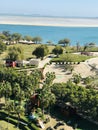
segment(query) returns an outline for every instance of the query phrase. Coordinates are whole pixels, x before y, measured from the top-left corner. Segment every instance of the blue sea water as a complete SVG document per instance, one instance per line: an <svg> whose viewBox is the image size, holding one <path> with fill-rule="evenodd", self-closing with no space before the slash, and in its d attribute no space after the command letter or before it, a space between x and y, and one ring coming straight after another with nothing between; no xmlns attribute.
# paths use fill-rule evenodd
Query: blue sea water
<svg viewBox="0 0 98 130"><path fill-rule="evenodd" d="M23 25L12 25L0 24L0 32L7 30L11 32L9 33L13 33L16 32L22 34L23 36L28 35L32 36L33 37L38 36L42 37L43 41L43 43L48 43L46 42L50 40L55 44L57 44L59 40L64 39L62 38L66 38L70 39L71 42L69 43L72 45L76 45L77 41L78 43L79 41L80 45L84 45L84 44L92 42L96 43L97 46L98 44L98 27L61 27L45 26L39 26Z"/></svg>

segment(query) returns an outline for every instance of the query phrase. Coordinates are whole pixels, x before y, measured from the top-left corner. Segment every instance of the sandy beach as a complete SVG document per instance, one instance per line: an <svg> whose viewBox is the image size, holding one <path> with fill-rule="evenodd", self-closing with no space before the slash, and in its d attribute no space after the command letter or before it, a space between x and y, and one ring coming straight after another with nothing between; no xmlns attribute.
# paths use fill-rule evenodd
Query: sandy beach
<svg viewBox="0 0 98 130"><path fill-rule="evenodd" d="M0 24L7 24L22 25L34 25L39 26L37 25L42 26L57 26L72 27L98 27L98 18L67 18L51 17L34 17L18 16L0 16Z"/></svg>

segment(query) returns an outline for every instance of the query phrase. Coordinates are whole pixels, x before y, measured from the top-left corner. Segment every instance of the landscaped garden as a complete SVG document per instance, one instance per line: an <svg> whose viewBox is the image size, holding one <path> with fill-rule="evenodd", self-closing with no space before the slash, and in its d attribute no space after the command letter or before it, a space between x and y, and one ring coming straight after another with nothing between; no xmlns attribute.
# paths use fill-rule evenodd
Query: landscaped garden
<svg viewBox="0 0 98 130"><path fill-rule="evenodd" d="M73 127L74 128L89 129L89 125L84 125L85 123L89 124L89 122L93 122L93 126L94 130L98 127L96 126L98 118L98 91L93 87L92 82L96 81L97 78L91 77L82 78L80 74L74 74L72 78L67 81L69 82L56 83L52 83L56 76L54 72L49 72L43 75L43 71L47 65L46 63L42 68L38 69L36 65L36 69L32 66L20 66L18 67L14 66L6 67L6 64L2 63L0 70L0 99L4 98L3 102L0 102L0 122L5 125L1 126L3 130L4 128L10 129L16 129L14 128L25 130L29 130L31 129L38 130L42 128L46 130L45 126L46 122L54 118L62 120L64 116L64 123ZM76 47L72 47L64 46L65 47L57 46L48 46L46 45L34 44L38 41L31 45L18 44L12 45L11 44L7 45L3 44L2 39L1 40L1 44L4 50L1 49L1 60L3 61L8 59L12 61L12 63L21 60L28 60L34 57L39 58L43 60L46 55L47 57L49 53L54 53L56 57L51 60L49 65L51 66L51 62L56 62L56 64L61 64L66 65L65 67L66 71L68 68L72 72L73 68L69 64L73 65L74 64L79 64L92 57L92 56L83 55L70 53L68 52L74 52L77 50ZM86 51L87 48L80 47L82 51ZM68 38L66 43L64 38L63 42L68 44ZM47 115L52 116L47 119ZM78 83L82 82L81 87ZM59 124L62 122L57 122L57 126ZM57 115L55 113L58 108ZM53 127L56 127L53 123Z"/></svg>
<svg viewBox="0 0 98 130"><path fill-rule="evenodd" d="M88 59L92 58L94 56L89 56L76 54L68 53L64 53L66 54L63 54L58 57L53 58L51 61L52 62L64 62L68 63L67 62L75 63L79 62L77 63L83 62Z"/></svg>

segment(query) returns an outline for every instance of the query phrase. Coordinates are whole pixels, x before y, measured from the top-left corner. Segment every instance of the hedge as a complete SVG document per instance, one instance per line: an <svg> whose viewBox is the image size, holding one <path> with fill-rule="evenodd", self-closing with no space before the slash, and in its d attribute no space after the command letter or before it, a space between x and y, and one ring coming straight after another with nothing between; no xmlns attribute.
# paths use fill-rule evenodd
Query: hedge
<svg viewBox="0 0 98 130"><path fill-rule="evenodd" d="M24 118L20 118L20 121L24 123L28 124L28 126L23 125L25 124L20 123L19 126L21 129L26 130L40 130L36 125L32 123L32 124L28 122L26 118L22 119ZM8 114L6 112L2 111L0 111L0 119L7 121L8 121ZM17 123L18 117L11 115L9 117L9 122L15 125L17 125Z"/></svg>

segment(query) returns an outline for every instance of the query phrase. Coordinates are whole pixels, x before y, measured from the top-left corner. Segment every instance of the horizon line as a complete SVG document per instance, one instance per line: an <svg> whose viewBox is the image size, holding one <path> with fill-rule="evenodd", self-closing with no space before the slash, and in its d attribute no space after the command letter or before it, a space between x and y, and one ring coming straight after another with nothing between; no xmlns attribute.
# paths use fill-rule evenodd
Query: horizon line
<svg viewBox="0 0 98 130"><path fill-rule="evenodd" d="M48 15L40 14L36 14L26 13L28 14L24 13L0 13L0 15L3 15L7 16L5 15L14 16L25 16L38 17L52 17L65 18L98 18L98 16L67 16L53 15Z"/></svg>

